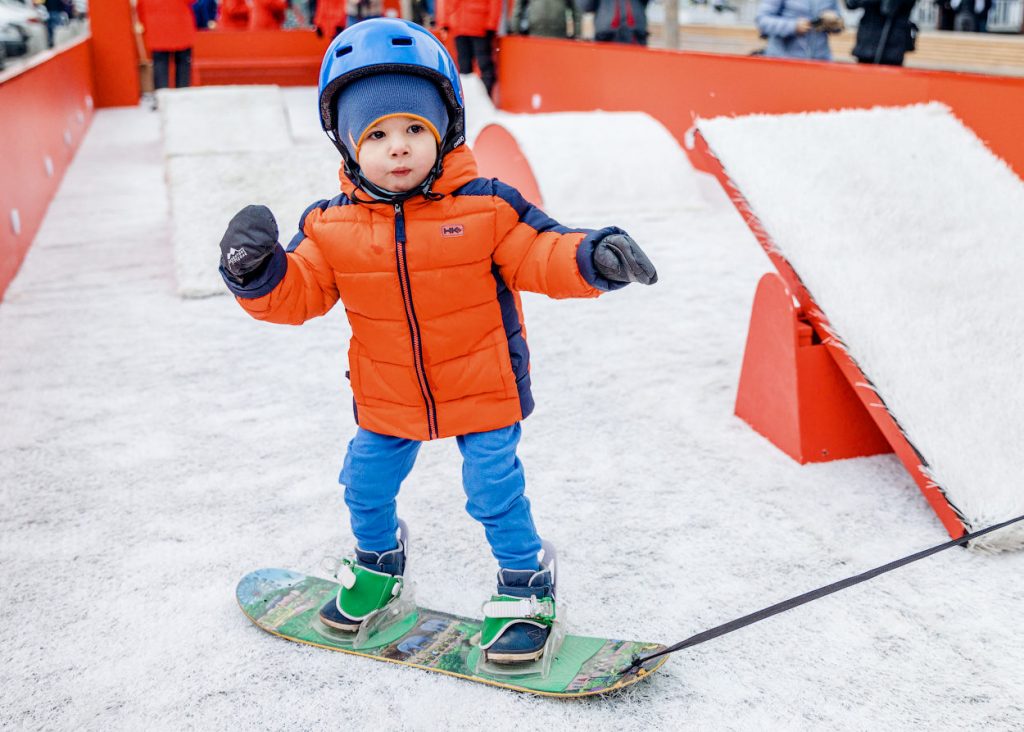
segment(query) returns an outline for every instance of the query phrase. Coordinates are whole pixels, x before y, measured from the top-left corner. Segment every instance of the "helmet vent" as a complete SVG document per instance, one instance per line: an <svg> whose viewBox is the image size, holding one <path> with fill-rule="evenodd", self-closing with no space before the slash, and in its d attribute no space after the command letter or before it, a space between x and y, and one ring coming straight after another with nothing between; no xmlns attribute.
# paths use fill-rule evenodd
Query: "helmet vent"
<svg viewBox="0 0 1024 732"><path fill-rule="evenodd" d="M409 46L413 45L413 39L410 37L393 37L392 40L392 45L397 46Z"/></svg>
<svg viewBox="0 0 1024 732"><path fill-rule="evenodd" d="M351 45L347 45L342 47L337 50L335 55L339 58L348 54L353 51L353 47Z"/></svg>

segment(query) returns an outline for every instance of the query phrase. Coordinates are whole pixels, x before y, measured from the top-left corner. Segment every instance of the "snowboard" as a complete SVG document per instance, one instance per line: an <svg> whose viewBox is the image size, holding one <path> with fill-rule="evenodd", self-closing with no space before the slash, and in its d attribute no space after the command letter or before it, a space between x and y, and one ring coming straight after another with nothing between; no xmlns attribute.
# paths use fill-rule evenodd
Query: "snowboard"
<svg viewBox="0 0 1024 732"><path fill-rule="evenodd" d="M634 658L661 650L665 646L655 643L567 635L551 662L547 677L537 672L518 674L505 669L499 675L477 670L480 650L476 642L483 621L419 607L403 620L374 638L374 646L354 649L352 636L326 627L319 620L318 609L338 592L338 585L331 581L282 569L261 569L244 576L237 586L236 598L245 615L261 629L288 640L322 648L445 674L488 685L545 696L562 697L580 697L614 692L641 681L663 665L668 656L659 657L631 669Z"/></svg>

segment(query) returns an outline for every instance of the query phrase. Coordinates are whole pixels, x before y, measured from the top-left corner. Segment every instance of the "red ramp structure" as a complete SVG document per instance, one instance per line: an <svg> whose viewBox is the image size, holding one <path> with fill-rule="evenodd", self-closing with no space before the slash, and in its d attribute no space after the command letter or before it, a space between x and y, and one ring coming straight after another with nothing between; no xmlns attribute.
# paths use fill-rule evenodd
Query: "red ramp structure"
<svg viewBox="0 0 1024 732"><path fill-rule="evenodd" d="M891 445L953 538L1024 512L1024 494L1018 489L1014 469L1024 434L1019 416L1024 408L1024 387L1016 371L1024 355L1024 332L1019 319L1024 261L1019 240L1024 231L1024 183L944 107L936 104L902 108L718 119L700 122L696 143L779 271L763 278L756 297L736 412L794 458L803 461L879 453ZM971 543L980 550L998 550L1024 547L1024 530L1001 532Z"/></svg>

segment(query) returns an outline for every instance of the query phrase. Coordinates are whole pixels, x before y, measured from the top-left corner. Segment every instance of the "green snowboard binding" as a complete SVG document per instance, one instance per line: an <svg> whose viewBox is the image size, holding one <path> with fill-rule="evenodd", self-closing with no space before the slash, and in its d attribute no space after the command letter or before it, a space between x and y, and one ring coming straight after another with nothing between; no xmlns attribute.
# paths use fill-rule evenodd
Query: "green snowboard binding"
<svg viewBox="0 0 1024 732"><path fill-rule="evenodd" d="M557 613L555 600L556 558L553 546L544 541L540 569L536 571L501 569L498 574L498 593L482 606L484 619L479 638L480 653L476 665L476 672L494 676L513 676L536 675L546 679L565 636L564 611Z"/></svg>
<svg viewBox="0 0 1024 732"><path fill-rule="evenodd" d="M340 586L336 596L321 608L318 615L318 631L335 640L350 640L354 649L367 648L390 642L391 630L398 626L404 627L415 621L416 611L413 587L404 577L408 544L408 529L404 521L399 521L398 546L393 550L382 552L365 551L355 547L355 558L343 558L332 571Z"/></svg>

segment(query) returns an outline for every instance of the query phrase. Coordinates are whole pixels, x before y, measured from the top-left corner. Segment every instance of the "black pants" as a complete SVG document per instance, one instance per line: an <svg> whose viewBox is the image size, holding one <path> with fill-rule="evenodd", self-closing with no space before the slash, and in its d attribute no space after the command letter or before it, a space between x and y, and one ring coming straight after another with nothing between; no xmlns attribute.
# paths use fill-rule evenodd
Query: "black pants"
<svg viewBox="0 0 1024 732"><path fill-rule="evenodd" d="M491 94L496 80L496 72L493 58L492 39L488 36L481 37L473 36L457 36L455 40L458 62L458 69L461 74L472 73L474 57L479 68L480 76L489 95Z"/></svg>
<svg viewBox="0 0 1024 732"><path fill-rule="evenodd" d="M192 53L191 49L177 51L153 51L153 66L154 88L158 89L167 88L169 77L169 58L173 54L175 70L175 88L182 88L191 86L191 59Z"/></svg>
<svg viewBox="0 0 1024 732"><path fill-rule="evenodd" d="M614 42L647 46L648 33L621 25L618 29L598 32L595 35L595 40L599 42Z"/></svg>

